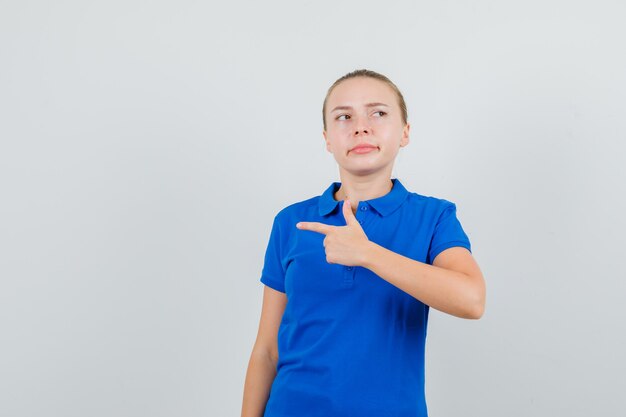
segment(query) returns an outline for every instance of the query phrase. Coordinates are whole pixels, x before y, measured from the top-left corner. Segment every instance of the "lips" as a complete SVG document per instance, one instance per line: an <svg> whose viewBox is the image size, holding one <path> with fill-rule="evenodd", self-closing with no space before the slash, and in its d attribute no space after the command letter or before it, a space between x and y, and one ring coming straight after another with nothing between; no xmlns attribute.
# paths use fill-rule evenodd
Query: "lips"
<svg viewBox="0 0 626 417"><path fill-rule="evenodd" d="M376 149L377 147L377 146L366 144L361 144L351 149L351 151L355 151L361 149L361 150L370 149Z"/></svg>

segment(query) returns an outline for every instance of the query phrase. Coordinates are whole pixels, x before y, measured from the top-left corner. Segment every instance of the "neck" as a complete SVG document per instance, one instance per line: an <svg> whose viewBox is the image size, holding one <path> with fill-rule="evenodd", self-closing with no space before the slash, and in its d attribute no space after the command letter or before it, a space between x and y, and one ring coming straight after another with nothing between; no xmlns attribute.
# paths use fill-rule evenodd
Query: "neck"
<svg viewBox="0 0 626 417"><path fill-rule="evenodd" d="M357 203L360 201L364 201L374 199L385 195L390 192L393 187L393 182L389 179L381 182L377 182L354 184L350 184L342 183L340 188L336 192L334 197L337 201L349 199L351 203Z"/></svg>

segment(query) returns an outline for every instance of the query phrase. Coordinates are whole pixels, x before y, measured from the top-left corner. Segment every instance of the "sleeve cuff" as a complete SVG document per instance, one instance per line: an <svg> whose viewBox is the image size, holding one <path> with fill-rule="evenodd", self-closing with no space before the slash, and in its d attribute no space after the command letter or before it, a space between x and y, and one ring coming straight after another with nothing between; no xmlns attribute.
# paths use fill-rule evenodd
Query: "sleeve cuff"
<svg viewBox="0 0 626 417"><path fill-rule="evenodd" d="M275 290L285 293L285 290L284 285L276 281L271 279L266 276L261 276L260 280L262 283Z"/></svg>
<svg viewBox="0 0 626 417"><path fill-rule="evenodd" d="M467 249L471 252L471 245L466 241L451 241L440 245L435 248L431 251L431 256L430 263L432 264L437 256L442 252L447 249L453 247L463 247Z"/></svg>

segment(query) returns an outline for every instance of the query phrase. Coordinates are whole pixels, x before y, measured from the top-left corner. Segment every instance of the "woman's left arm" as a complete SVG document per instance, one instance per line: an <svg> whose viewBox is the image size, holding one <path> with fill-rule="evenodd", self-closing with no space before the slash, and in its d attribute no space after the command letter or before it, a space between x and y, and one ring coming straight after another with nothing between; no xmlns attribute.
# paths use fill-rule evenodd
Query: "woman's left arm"
<svg viewBox="0 0 626 417"><path fill-rule="evenodd" d="M337 226L314 222L297 222L296 227L302 230L309 230L326 235L323 242L328 262L351 266L356 265L366 267L385 280L429 306L446 313L462 318L479 319L484 312L485 298L485 283L481 272L470 251L463 247L451 247L439 253L431 265L414 260L387 249L369 240L352 211L350 202L346 199L342 209L347 226Z"/></svg>
<svg viewBox="0 0 626 417"><path fill-rule="evenodd" d="M441 252L434 260L432 265L420 262L396 253L370 241L362 265L390 283L431 307L443 312L462 318L473 319L479 319L483 314L485 306L486 288L482 272L468 249L461 247L451 247Z"/></svg>

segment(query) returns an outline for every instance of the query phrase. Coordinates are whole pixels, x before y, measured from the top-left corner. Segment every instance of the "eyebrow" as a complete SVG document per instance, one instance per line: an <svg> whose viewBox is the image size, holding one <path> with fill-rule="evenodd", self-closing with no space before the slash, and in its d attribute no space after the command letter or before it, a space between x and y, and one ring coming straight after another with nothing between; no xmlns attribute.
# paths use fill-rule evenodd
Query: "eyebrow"
<svg viewBox="0 0 626 417"><path fill-rule="evenodd" d="M372 102L374 103L369 103L365 104L365 107L371 107L382 106L389 107L389 106L383 103L377 102ZM350 106L338 106L331 110L331 113L338 110L352 110L352 107Z"/></svg>

